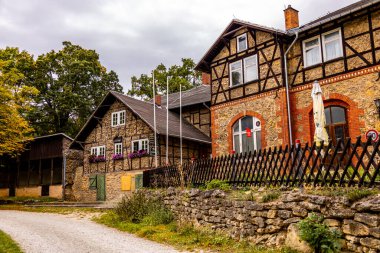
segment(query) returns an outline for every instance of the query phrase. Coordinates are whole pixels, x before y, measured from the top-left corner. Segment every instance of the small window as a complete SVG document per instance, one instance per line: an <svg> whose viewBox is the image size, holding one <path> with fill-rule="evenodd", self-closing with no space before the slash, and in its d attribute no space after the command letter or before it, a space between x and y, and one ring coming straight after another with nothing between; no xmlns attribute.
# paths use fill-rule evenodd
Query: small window
<svg viewBox="0 0 380 253"><path fill-rule="evenodd" d="M142 139L140 140L132 141L132 152L137 152L141 150L145 150L145 151L149 152L149 143L148 139Z"/></svg>
<svg viewBox="0 0 380 253"><path fill-rule="evenodd" d="M304 63L305 67L311 66L316 64L321 63L321 55L320 44L320 40L319 36L317 36L303 42L303 47L304 53L303 51L304 57Z"/></svg>
<svg viewBox="0 0 380 253"><path fill-rule="evenodd" d="M322 34L323 51L324 57L324 61L328 61L337 58L341 57L343 54L342 46L341 35L340 29L336 29L338 30L331 31L327 33Z"/></svg>
<svg viewBox="0 0 380 253"><path fill-rule="evenodd" d="M123 111L121 111L112 113L112 117L111 124L113 127L116 126L125 125L125 112L126 114L125 110Z"/></svg>
<svg viewBox="0 0 380 253"><path fill-rule="evenodd" d="M239 52L243 51L247 49L247 34L243 34L237 37L237 51Z"/></svg>
<svg viewBox="0 0 380 253"><path fill-rule="evenodd" d="M257 58L257 55L253 55L253 56L245 58L244 61L244 82L248 82L250 81L257 80L258 78Z"/></svg>
<svg viewBox="0 0 380 253"><path fill-rule="evenodd" d="M123 154L122 147L122 143L116 143L115 146L114 154L122 155Z"/></svg>
<svg viewBox="0 0 380 253"><path fill-rule="evenodd" d="M98 146L96 147L92 147L91 150L91 155L98 156L105 156L105 146Z"/></svg>

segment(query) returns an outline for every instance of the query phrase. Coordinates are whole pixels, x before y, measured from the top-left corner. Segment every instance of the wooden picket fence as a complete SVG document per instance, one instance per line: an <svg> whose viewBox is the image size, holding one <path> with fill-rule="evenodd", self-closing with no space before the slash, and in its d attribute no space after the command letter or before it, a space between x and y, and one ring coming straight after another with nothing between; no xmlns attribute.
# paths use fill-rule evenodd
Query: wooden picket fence
<svg viewBox="0 0 380 253"><path fill-rule="evenodd" d="M144 187L166 188L172 186L197 186L202 185L214 179L222 180L237 186L298 186L303 185L352 187L350 186L369 187L380 186L380 141L375 142L368 140L363 142L359 136L353 143L349 137L345 140L338 140L336 146L329 141L329 145L318 148L315 143L302 146L290 146L270 148L243 154L228 155L186 163L183 167L173 166L161 167L145 171L143 177L143 183Z"/></svg>

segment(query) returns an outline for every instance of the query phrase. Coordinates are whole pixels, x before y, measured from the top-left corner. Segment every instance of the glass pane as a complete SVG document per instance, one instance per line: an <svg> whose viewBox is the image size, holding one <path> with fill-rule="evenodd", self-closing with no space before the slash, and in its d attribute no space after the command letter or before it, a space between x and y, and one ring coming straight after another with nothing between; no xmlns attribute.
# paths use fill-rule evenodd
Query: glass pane
<svg viewBox="0 0 380 253"><path fill-rule="evenodd" d="M320 63L320 48L318 47L313 47L315 48L306 49L306 65L309 66L319 63Z"/></svg>
<svg viewBox="0 0 380 253"><path fill-rule="evenodd" d="M233 126L233 131L234 133L238 133L240 131L239 128L239 122L241 121L237 121Z"/></svg>
<svg viewBox="0 0 380 253"><path fill-rule="evenodd" d="M254 149L254 143L253 139L254 140L253 136L249 137L246 136L246 134L242 134L242 145L243 153L246 152L253 151Z"/></svg>
<svg viewBox="0 0 380 253"><path fill-rule="evenodd" d="M248 57L244 59L244 63L245 67L249 66L256 65L256 57L257 57L255 54L254 56Z"/></svg>
<svg viewBox="0 0 380 253"><path fill-rule="evenodd" d="M105 148L104 147L100 147L99 150L99 154L100 156L104 156L105 154Z"/></svg>
<svg viewBox="0 0 380 253"><path fill-rule="evenodd" d="M248 128L252 130L253 128L253 118L249 116L243 118L241 119L242 129L241 127L242 132L245 132L246 130L246 128Z"/></svg>
<svg viewBox="0 0 380 253"><path fill-rule="evenodd" d="M148 141L147 140L143 140L142 143L142 150L148 150Z"/></svg>
<svg viewBox="0 0 380 253"><path fill-rule="evenodd" d="M326 120L326 125L331 125L331 120L330 107L324 109Z"/></svg>
<svg viewBox="0 0 380 253"><path fill-rule="evenodd" d="M337 31L324 35L325 42L326 41L330 41L335 39L339 39L339 31Z"/></svg>
<svg viewBox="0 0 380 253"><path fill-rule="evenodd" d="M239 51L242 51L247 49L246 36L242 36L238 38L238 47Z"/></svg>
<svg viewBox="0 0 380 253"><path fill-rule="evenodd" d="M117 113L113 113L115 114L112 114L112 124L113 126L117 125Z"/></svg>
<svg viewBox="0 0 380 253"><path fill-rule="evenodd" d="M325 55L326 61L329 60L334 59L341 56L342 55L341 51L340 44L339 40L334 40L336 41L333 41L325 43Z"/></svg>
<svg viewBox="0 0 380 253"><path fill-rule="evenodd" d="M242 69L241 68L241 61L238 61L231 64L231 71L238 70Z"/></svg>
<svg viewBox="0 0 380 253"><path fill-rule="evenodd" d="M120 112L119 117L120 117L119 120L120 121L119 124L125 124L125 112L123 111L124 112Z"/></svg>
<svg viewBox="0 0 380 253"><path fill-rule="evenodd" d="M332 115L332 121L334 124L339 123L346 123L345 112L344 108L340 107L331 107Z"/></svg>
<svg viewBox="0 0 380 253"><path fill-rule="evenodd" d="M255 132L256 136L256 149L259 150L261 149L261 131L257 131Z"/></svg>
<svg viewBox="0 0 380 253"><path fill-rule="evenodd" d="M242 84L242 76L241 69L240 71L236 71L232 72L232 86L238 85Z"/></svg>
<svg viewBox="0 0 380 253"><path fill-rule="evenodd" d="M344 127L342 126L335 126L334 128L335 134L335 138L336 140L340 138L341 139L345 138L344 137Z"/></svg>
<svg viewBox="0 0 380 253"><path fill-rule="evenodd" d="M240 144L239 135L234 135L234 150L237 154L238 153L240 152Z"/></svg>
<svg viewBox="0 0 380 253"><path fill-rule="evenodd" d="M317 37L316 39L306 42L305 45L306 48L316 46L319 44L319 41Z"/></svg>
<svg viewBox="0 0 380 253"><path fill-rule="evenodd" d="M252 66L245 67L245 82L253 81L254 80L258 79L257 67L256 65L252 65Z"/></svg>
<svg viewBox="0 0 380 253"><path fill-rule="evenodd" d="M131 151L136 152L139 150L139 143L140 142L137 141L133 142L132 146L133 144L132 148L133 146L133 150Z"/></svg>

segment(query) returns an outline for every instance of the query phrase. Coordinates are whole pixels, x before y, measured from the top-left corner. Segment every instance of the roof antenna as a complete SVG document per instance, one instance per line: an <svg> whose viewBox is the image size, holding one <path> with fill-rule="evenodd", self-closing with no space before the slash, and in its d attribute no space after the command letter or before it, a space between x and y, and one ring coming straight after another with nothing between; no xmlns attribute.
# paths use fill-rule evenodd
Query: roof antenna
<svg viewBox="0 0 380 253"><path fill-rule="evenodd" d="M233 18L236 19L235 15L233 13Z"/></svg>

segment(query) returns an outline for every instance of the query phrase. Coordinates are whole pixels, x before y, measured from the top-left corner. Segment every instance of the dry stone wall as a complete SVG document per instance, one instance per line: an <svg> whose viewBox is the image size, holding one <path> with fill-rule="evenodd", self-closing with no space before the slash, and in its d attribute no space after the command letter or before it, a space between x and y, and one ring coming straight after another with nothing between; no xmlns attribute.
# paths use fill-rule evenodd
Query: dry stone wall
<svg viewBox="0 0 380 253"><path fill-rule="evenodd" d="M297 223L313 212L323 214L326 224L341 231L343 236L344 250L356 252L380 252L380 194L368 198L355 203L350 203L346 197L332 197L304 194L298 191L294 192L284 192L280 198L274 202L262 203L247 201L231 200L225 192L218 190L201 191L196 189L182 191L172 188L159 193L163 196L165 204L175 213L180 220L190 221L196 225L207 226L216 230L223 230L236 239L246 238L256 244L271 246L281 246L285 244L304 250L308 247L299 242L298 238L294 238L297 233Z"/></svg>

